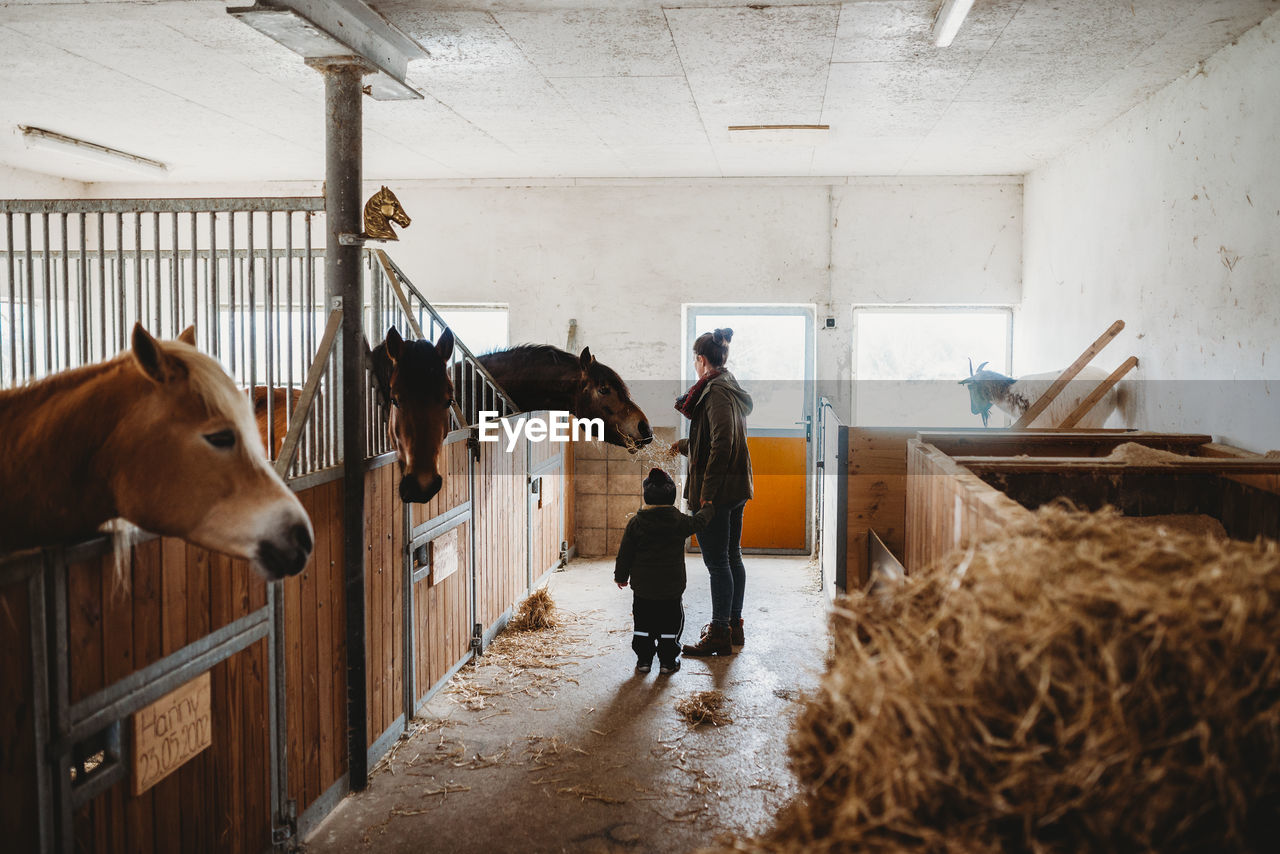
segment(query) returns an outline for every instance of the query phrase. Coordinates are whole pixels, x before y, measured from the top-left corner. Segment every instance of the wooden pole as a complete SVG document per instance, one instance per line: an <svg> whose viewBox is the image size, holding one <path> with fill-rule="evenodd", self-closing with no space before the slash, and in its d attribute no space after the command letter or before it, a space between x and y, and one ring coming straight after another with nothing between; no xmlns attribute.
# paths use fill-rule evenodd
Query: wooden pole
<svg viewBox="0 0 1280 854"><path fill-rule="evenodd" d="M1076 359L1051 385L1012 425L1010 429L1020 429L1029 426L1053 401L1076 375L1112 340L1123 330L1125 325L1123 320L1117 320Z"/></svg>
<svg viewBox="0 0 1280 854"><path fill-rule="evenodd" d="M1075 426L1130 370L1137 366L1138 360L1136 356L1130 356L1092 391L1058 426L1064 428L1070 428Z"/></svg>

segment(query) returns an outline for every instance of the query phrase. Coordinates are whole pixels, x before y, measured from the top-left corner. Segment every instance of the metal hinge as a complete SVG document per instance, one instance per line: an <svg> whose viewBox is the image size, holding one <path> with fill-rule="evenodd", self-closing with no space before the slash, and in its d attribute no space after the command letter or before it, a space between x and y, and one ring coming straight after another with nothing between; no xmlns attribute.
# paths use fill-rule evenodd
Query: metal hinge
<svg viewBox="0 0 1280 854"><path fill-rule="evenodd" d="M483 655L483 627L481 623L474 623L471 641L471 650L477 656Z"/></svg>
<svg viewBox="0 0 1280 854"><path fill-rule="evenodd" d="M559 561L558 568L562 569L566 567L568 562L568 546L567 541L562 541L560 546Z"/></svg>
<svg viewBox="0 0 1280 854"><path fill-rule="evenodd" d="M471 450L474 460L478 461L481 456L479 438L474 433L467 438L467 447Z"/></svg>
<svg viewBox="0 0 1280 854"><path fill-rule="evenodd" d="M288 851L296 850L295 842L297 833L297 800L290 799L284 805L283 814L277 817L272 829L272 841L275 850Z"/></svg>

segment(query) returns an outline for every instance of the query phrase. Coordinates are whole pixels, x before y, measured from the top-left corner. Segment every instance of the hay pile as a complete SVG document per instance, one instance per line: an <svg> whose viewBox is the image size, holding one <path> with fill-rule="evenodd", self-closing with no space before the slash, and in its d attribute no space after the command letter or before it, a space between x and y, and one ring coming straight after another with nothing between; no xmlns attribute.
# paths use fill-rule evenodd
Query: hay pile
<svg viewBox="0 0 1280 854"><path fill-rule="evenodd" d="M526 598L519 606L508 627L515 632L537 631L556 627L558 623L555 613L555 603L546 587L541 587Z"/></svg>
<svg viewBox="0 0 1280 854"><path fill-rule="evenodd" d="M1105 459L1111 461L1122 461L1129 464L1140 465L1166 465L1172 463L1186 462L1192 458L1175 452L1154 448L1134 442L1128 442L1117 445Z"/></svg>
<svg viewBox="0 0 1280 854"><path fill-rule="evenodd" d="M683 719L694 727L704 724L710 724L716 727L730 723L733 719L726 710L727 700L722 692L713 690L699 692L683 698L677 702L676 709Z"/></svg>
<svg viewBox="0 0 1280 854"><path fill-rule="evenodd" d="M1110 512L1087 514L1046 506L1026 525L913 579L887 597L853 596L837 605L831 620L836 648L820 689L802 712L792 737L791 760L803 791L761 838L731 841L721 850L786 852L1241 851L1273 850L1280 808L1280 550L1275 543L1221 541L1174 532L1137 531Z"/></svg>

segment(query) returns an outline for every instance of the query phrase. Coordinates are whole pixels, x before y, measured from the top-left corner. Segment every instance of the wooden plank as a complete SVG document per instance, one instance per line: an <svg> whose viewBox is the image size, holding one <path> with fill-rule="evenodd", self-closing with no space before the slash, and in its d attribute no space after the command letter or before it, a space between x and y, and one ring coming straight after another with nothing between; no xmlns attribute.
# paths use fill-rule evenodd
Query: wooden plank
<svg viewBox="0 0 1280 854"><path fill-rule="evenodd" d="M1121 444L1130 443L1187 454L1199 454L1203 445L1211 443L1212 437L1206 434L1162 433L1141 431L1044 430L1038 429L1013 432L1007 430L951 431L924 430L917 434L919 439L952 456L1069 456L1082 457L1105 456Z"/></svg>
<svg viewBox="0 0 1280 854"><path fill-rule="evenodd" d="M211 815L214 763L211 750L181 769L178 774L183 805L202 804L202 809L182 809L182 852L206 852L212 850L213 824ZM186 609L188 643L208 633L210 621L210 609L209 592L210 554L207 550L188 544L186 548L188 573L186 587L187 600Z"/></svg>
<svg viewBox="0 0 1280 854"><path fill-rule="evenodd" d="M263 638L238 653L245 660L242 668L243 700L242 714L243 734L241 742L233 747L242 754L242 780L237 793L241 806L241 850L247 854L256 854L269 848L271 837L269 744L269 721L267 671L267 640Z"/></svg>
<svg viewBox="0 0 1280 854"><path fill-rule="evenodd" d="M243 765L246 760L261 761L258 757L246 757L241 750L245 739L244 717L246 656L243 651L228 658L223 664L226 670L227 697L225 711L218 719L225 721L225 728L220 733L226 740L223 747L228 757L227 774L219 782L227 805L229 846L231 850L239 850L245 820L244 805L241 795ZM234 618L239 618L247 609L247 584L244 574L245 568L241 560L232 560L230 568L230 582L225 591L228 596L227 611Z"/></svg>
<svg viewBox="0 0 1280 854"><path fill-rule="evenodd" d="M132 791L136 796L145 792L210 746L213 740L211 689L211 679L206 672L136 712L132 716Z"/></svg>
<svg viewBox="0 0 1280 854"><path fill-rule="evenodd" d="M332 707L334 711L334 730L337 735L334 746L334 753L338 760L338 775L345 774L348 769L347 739L348 719L346 700L347 687L346 622L346 602L344 548L344 523L341 515L344 501L342 481L334 481L328 484L329 496L329 550L333 591L332 595L333 603L330 613L332 624L332 677L333 688Z"/></svg>
<svg viewBox="0 0 1280 854"><path fill-rule="evenodd" d="M34 694L30 662L31 650L30 604L26 582L0 587L0 649L5 650L0 666L0 733L0 786L5 793L0 799L0 827L5 828L5 846L11 851L36 851L38 847L38 815L33 705L29 700Z"/></svg>
<svg viewBox="0 0 1280 854"><path fill-rule="evenodd" d="M187 643L187 597L186 592L188 571L187 562L187 546L181 539L165 538L161 542L161 588L163 599L162 622L162 654L167 655L178 650Z"/></svg>
<svg viewBox="0 0 1280 854"><path fill-rule="evenodd" d="M319 636L318 624L319 616L318 580L316 576L316 562L313 557L308 562L300 576L299 592L301 621L300 632L301 670L297 687L301 702L295 713L301 719L302 741L302 795L298 805L308 804L320 795L320 750L318 672L320 665Z"/></svg>
<svg viewBox="0 0 1280 854"><path fill-rule="evenodd" d="M314 694L304 700L316 707L320 792L327 790L338 778L334 755L334 739L340 737L334 730L334 711L332 705L332 668L333 648L331 611L333 607L331 570L327 527L331 525L329 491L321 487L309 491L308 508L316 530L315 547L308 567L316 592L316 664ZM299 811L305 810L309 804L299 800Z"/></svg>
<svg viewBox="0 0 1280 854"><path fill-rule="evenodd" d="M70 565L67 570L68 648L77 652L68 659L69 692L72 702L81 700L104 687L104 660L103 625L105 596L110 594L112 584L108 566L109 557Z"/></svg>
<svg viewBox="0 0 1280 854"><path fill-rule="evenodd" d="M127 602L132 605L132 645L133 669L138 669L159 660L162 651L161 622L162 601L160 585L162 539L157 538L135 546L133 550L133 586ZM126 819L130 846L133 851L148 852L155 849L155 816L154 793L131 790L133 796L125 798Z"/></svg>
<svg viewBox="0 0 1280 854"><path fill-rule="evenodd" d="M1049 457L1022 458L971 457L953 457L955 462L976 474L995 473L1021 473L1086 472L1109 473L1132 472L1158 473L1239 474L1280 474L1280 459L1210 459L1195 457L1165 462L1137 463L1105 458Z"/></svg>
<svg viewBox="0 0 1280 854"><path fill-rule="evenodd" d="M1080 403L1073 411L1066 416L1058 426L1065 428L1072 428L1097 405L1097 404L1124 376L1138 364L1137 356L1130 356L1092 391Z"/></svg>
<svg viewBox="0 0 1280 854"><path fill-rule="evenodd" d="M1085 350L1072 364L1068 366L1040 397L1011 425L1011 429L1019 429L1029 426L1056 398L1071 380L1075 378L1083 368L1087 366L1098 353L1123 330L1125 325L1123 320L1117 320Z"/></svg>

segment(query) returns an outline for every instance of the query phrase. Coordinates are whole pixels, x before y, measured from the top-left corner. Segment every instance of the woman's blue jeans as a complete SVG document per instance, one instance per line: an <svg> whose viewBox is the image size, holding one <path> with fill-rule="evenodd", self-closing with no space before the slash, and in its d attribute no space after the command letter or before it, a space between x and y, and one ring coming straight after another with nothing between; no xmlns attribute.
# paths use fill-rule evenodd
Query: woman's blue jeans
<svg viewBox="0 0 1280 854"><path fill-rule="evenodd" d="M706 529L698 534L698 540L704 562L709 572L712 604L712 622L728 626L730 621L742 618L745 584L745 568L741 553L741 540L743 516L746 500L730 506L716 505L715 512Z"/></svg>

